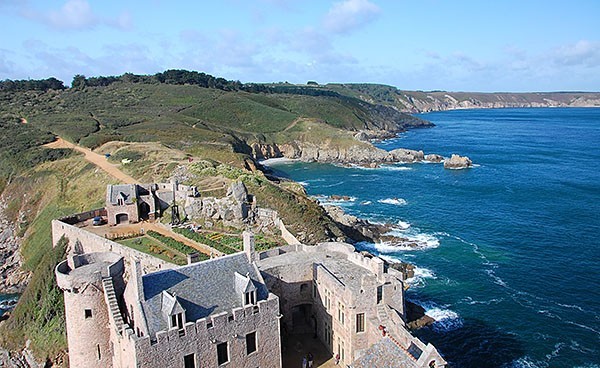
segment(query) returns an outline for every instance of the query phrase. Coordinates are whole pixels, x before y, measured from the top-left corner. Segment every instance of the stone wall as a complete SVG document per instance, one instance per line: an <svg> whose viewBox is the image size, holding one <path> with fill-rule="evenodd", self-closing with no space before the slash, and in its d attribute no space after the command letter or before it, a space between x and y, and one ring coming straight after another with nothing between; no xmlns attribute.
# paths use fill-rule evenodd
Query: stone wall
<svg viewBox="0 0 600 368"><path fill-rule="evenodd" d="M193 322L186 323L184 327L184 334L175 328L168 331L161 331L154 337L138 337L131 333L122 338L119 344L122 351L122 361L135 362L136 367L183 367L184 356L193 353L197 367L217 367L217 344L227 341L228 347L229 363L223 366L232 367L242 367L281 368L281 347L279 325L279 313L278 298L271 293L267 300L259 301L256 306L251 306L233 309L231 313L225 312ZM246 334L256 332L257 351L248 355L246 351ZM122 365L128 367L133 365Z"/></svg>
<svg viewBox="0 0 600 368"><path fill-rule="evenodd" d="M54 247L63 235L69 240L70 252L76 251L76 253L111 252L119 254L128 262L133 258L139 259L141 263L145 273L156 271L162 269L169 269L177 266L170 263L159 259L153 256L125 246L87 231L83 228L79 228L57 220L52 220L52 229L53 245Z"/></svg>

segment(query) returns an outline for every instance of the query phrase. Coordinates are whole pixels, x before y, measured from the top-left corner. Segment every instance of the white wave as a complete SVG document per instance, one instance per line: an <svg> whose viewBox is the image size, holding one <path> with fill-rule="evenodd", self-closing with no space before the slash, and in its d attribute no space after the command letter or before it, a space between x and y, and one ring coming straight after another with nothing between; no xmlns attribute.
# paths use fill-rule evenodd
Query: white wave
<svg viewBox="0 0 600 368"><path fill-rule="evenodd" d="M282 157L278 158L274 158L262 160L259 160L259 163L265 166L269 166L275 164L279 164L292 163L298 161L298 159L293 159Z"/></svg>
<svg viewBox="0 0 600 368"><path fill-rule="evenodd" d="M304 187L308 186L311 184L305 181L298 181L297 183L303 186Z"/></svg>
<svg viewBox="0 0 600 368"><path fill-rule="evenodd" d="M395 166L383 165L379 168L382 170L389 171L408 171L413 169L411 167L403 166Z"/></svg>
<svg viewBox="0 0 600 368"><path fill-rule="evenodd" d="M395 205L406 205L407 203L408 202L404 199L400 198L385 198L387 199L382 199L378 200L379 203Z"/></svg>
<svg viewBox="0 0 600 368"><path fill-rule="evenodd" d="M415 266L413 270L414 272L414 276L406 279L405 281L413 287L424 287L426 279L436 279L437 277L433 271L429 269L421 267Z"/></svg>
<svg viewBox="0 0 600 368"><path fill-rule="evenodd" d="M321 205L329 205L342 206L351 204L355 202L357 198L355 197L338 197L332 198L331 196L317 195L312 197L316 199L317 199Z"/></svg>
<svg viewBox="0 0 600 368"><path fill-rule="evenodd" d="M440 241L435 235L426 233L420 233L418 228L411 228L409 223L402 223L410 227L404 228L393 228L384 234L385 235L399 238L398 243L390 242L386 242L396 246L398 250L419 250L432 248L436 248L440 245ZM413 245L407 245L407 243L412 243L417 245L416 247Z"/></svg>
<svg viewBox="0 0 600 368"><path fill-rule="evenodd" d="M505 298L496 298L488 300L474 300L470 297L467 297L462 300L463 301L467 304L472 305L479 305L477 304L486 305L497 304L505 300L503 299Z"/></svg>
<svg viewBox="0 0 600 368"><path fill-rule="evenodd" d="M432 302L427 302L423 303L419 303L425 310L425 314L436 320L432 325L433 329L439 332L446 332L454 330L463 327L463 321L461 317L454 311L438 305Z"/></svg>
<svg viewBox="0 0 600 368"><path fill-rule="evenodd" d="M489 269L485 270L485 271L488 275L492 279L494 283L498 285L503 287L508 288L508 286L504 280L496 275L494 271L495 270Z"/></svg>
<svg viewBox="0 0 600 368"><path fill-rule="evenodd" d="M529 356L525 356L515 360L508 365L503 366L509 368L536 368L547 367L547 364L540 365L540 362L534 362Z"/></svg>
<svg viewBox="0 0 600 368"><path fill-rule="evenodd" d="M368 205L372 204L372 201L363 201L359 203L362 205Z"/></svg>
<svg viewBox="0 0 600 368"><path fill-rule="evenodd" d="M408 230L406 229L410 228L411 224L410 223L399 220L397 224L399 225L401 230Z"/></svg>

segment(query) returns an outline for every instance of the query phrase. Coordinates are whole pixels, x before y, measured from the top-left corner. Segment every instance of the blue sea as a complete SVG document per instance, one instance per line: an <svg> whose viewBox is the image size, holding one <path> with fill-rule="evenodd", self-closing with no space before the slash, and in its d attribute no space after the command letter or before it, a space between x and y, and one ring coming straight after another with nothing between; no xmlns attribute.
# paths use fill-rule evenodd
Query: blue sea
<svg viewBox="0 0 600 368"><path fill-rule="evenodd" d="M387 259L411 262L417 266L417 275L411 279L407 297L423 306L438 322L417 332L420 339L433 343L454 367L600 367L600 168L600 109L590 108L547 109L542 108L447 111L418 115L437 124L432 128L412 130L377 145L383 149L408 148L449 156L453 153L470 156L476 166L465 170L445 170L442 164L425 163L389 166L375 169L347 168L324 164L296 162L273 164L276 171L304 184L309 194L315 196L346 195L352 199L336 203L352 214L375 221L395 224L395 232L422 245L417 250L390 244L359 244L360 248L374 252Z"/></svg>

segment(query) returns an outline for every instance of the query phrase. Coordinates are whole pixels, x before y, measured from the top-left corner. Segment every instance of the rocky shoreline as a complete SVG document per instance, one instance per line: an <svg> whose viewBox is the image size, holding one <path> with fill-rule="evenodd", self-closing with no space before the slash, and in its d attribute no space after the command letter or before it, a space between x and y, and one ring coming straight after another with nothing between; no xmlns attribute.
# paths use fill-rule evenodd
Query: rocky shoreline
<svg viewBox="0 0 600 368"><path fill-rule="evenodd" d="M20 247L22 242L22 238L18 236L16 224L8 219L6 215L6 211L9 201L3 194L0 198L0 293L5 294L18 294L22 293L26 286L30 276L29 274L21 269L22 261L20 253Z"/></svg>
<svg viewBox="0 0 600 368"><path fill-rule="evenodd" d="M349 239L344 239L355 242L366 241L374 243L391 243L399 246L417 248L422 246L413 240L403 237L386 235L394 228L392 224L384 224L372 223L367 220L345 213L343 209L336 205L320 205L325 210L329 217L334 220ZM414 330L430 325L435 322L435 319L427 315L424 308L417 304L406 300L406 310L407 328ZM401 272L405 280L415 277L414 269L415 265L401 261L393 263L385 260L386 267L392 268ZM352 200L350 197L332 195L327 198L334 201ZM369 252L363 251L362 253L367 256L372 256Z"/></svg>
<svg viewBox="0 0 600 368"><path fill-rule="evenodd" d="M287 144L263 144L255 143L251 145L253 159L259 162L270 159L283 158L299 160L305 162L314 162L338 164L348 166L359 166L377 168L383 164L414 163L424 162L441 163L450 160L451 164L445 168L459 169L471 167L473 163L469 158L453 154L451 158L447 159L438 154L426 154L422 151L400 148L388 151L378 148L367 142L356 142L356 144L345 147L337 147L325 145L319 145L308 142L295 142Z"/></svg>

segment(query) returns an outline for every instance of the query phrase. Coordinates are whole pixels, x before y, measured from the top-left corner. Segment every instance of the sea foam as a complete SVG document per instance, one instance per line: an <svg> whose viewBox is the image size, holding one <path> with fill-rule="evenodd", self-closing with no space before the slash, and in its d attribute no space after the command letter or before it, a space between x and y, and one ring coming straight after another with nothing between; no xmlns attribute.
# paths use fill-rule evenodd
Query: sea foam
<svg viewBox="0 0 600 368"><path fill-rule="evenodd" d="M408 202L404 199L400 198L385 198L387 199L382 199L378 200L378 203L388 204L395 205L406 205L407 203Z"/></svg>

